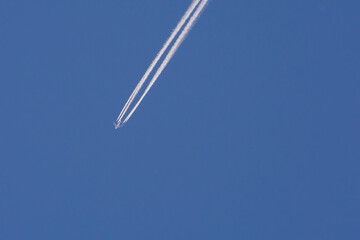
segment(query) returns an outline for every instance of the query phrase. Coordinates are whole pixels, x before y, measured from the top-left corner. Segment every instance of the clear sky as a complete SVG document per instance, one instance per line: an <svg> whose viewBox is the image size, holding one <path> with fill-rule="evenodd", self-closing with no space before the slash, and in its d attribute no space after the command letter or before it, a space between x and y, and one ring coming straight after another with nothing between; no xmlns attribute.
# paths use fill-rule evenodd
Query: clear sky
<svg viewBox="0 0 360 240"><path fill-rule="evenodd" d="M288 1L212 0L175 56L125 127L115 130L113 124L135 86L189 5L192 0L50 1L12 1L0 1L0 240L33 239L242 239L360 239L360 140L360 61L359 0L314 0Z"/></svg>

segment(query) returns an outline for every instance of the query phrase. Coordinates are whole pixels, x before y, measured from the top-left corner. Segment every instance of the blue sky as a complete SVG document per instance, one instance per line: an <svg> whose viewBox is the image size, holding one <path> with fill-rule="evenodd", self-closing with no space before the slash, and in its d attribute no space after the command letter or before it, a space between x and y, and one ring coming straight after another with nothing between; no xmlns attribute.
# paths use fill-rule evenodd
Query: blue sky
<svg viewBox="0 0 360 240"><path fill-rule="evenodd" d="M15 1L0 2L0 239L359 239L360 205L359 149L360 63L359 1L352 0L256 1L212 0L186 40L126 126L117 130L112 125L135 86L189 5L191 1L140 0L104 1Z"/></svg>

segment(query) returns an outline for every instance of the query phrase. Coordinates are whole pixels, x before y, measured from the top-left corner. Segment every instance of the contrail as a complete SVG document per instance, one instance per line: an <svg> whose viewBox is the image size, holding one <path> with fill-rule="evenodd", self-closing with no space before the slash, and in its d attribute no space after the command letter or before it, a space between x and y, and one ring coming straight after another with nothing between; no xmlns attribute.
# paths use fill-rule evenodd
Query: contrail
<svg viewBox="0 0 360 240"><path fill-rule="evenodd" d="M209 0L203 0L200 4L191 18L179 36L174 44L165 58L165 59L155 74L147 87L141 97L136 104L124 121L123 123L126 123L130 118L141 102L150 89L164 69L171 59L191 29L203 10L206 5L208 1ZM122 124L119 121L118 125Z"/></svg>
<svg viewBox="0 0 360 240"><path fill-rule="evenodd" d="M143 76L140 81L137 85L130 97L123 108L117 119L116 129L120 126L122 117L123 117L126 112L139 91L153 69L166 50L174 39L194 10L197 5L199 4L200 0L193 0L193 1L184 15L179 22L176 27L159 52Z"/></svg>

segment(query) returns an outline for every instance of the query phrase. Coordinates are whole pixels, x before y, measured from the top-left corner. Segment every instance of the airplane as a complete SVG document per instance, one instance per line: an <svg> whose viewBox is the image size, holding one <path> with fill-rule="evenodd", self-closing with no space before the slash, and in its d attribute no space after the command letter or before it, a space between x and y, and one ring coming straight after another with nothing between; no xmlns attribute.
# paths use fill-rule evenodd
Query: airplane
<svg viewBox="0 0 360 240"><path fill-rule="evenodd" d="M116 129L120 127L122 127L126 124L124 123L117 123L113 122L113 124L115 128Z"/></svg>

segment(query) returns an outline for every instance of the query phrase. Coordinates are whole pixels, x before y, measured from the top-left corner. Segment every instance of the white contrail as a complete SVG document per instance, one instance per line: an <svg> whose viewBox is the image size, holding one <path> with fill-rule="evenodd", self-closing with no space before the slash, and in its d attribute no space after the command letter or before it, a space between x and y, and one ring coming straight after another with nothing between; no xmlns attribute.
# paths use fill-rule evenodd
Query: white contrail
<svg viewBox="0 0 360 240"><path fill-rule="evenodd" d="M167 55L165 59L155 74L147 87L141 97L136 104L124 121L123 123L126 123L132 115L139 105L145 96L157 79L171 59L191 29L203 10L206 5L208 1L209 0L203 0L200 4L191 18L179 36Z"/></svg>
<svg viewBox="0 0 360 240"><path fill-rule="evenodd" d="M164 45L155 58L140 81L137 85L130 97L123 108L117 119L117 121L116 128L120 126L122 117L123 117L129 107L139 91L153 69L166 50L174 39L194 10L200 1L201 0L193 0L193 1L184 15L179 22L176 27L173 31L171 35L165 43Z"/></svg>

